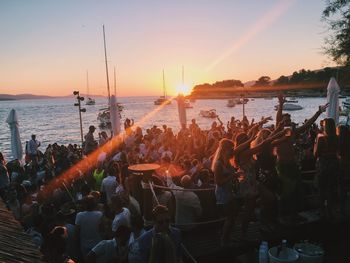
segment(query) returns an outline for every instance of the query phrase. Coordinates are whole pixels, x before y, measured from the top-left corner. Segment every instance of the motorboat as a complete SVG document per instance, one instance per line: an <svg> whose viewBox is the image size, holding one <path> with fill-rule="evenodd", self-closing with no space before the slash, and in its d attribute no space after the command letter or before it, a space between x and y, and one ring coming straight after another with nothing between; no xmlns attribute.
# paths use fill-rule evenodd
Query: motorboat
<svg viewBox="0 0 350 263"><path fill-rule="evenodd" d="M189 100L187 99L185 100L184 101L184 107L187 108L193 108L193 106L191 105Z"/></svg>
<svg viewBox="0 0 350 263"><path fill-rule="evenodd" d="M154 105L167 105L171 104L171 100L167 99L165 96L161 96L156 100L154 101Z"/></svg>
<svg viewBox="0 0 350 263"><path fill-rule="evenodd" d="M154 105L167 105L171 104L171 100L167 99L165 83L164 70L163 71L163 95L158 98L158 99L154 101Z"/></svg>
<svg viewBox="0 0 350 263"><path fill-rule="evenodd" d="M248 98L244 98L240 99L241 98L236 98L235 101L236 104L248 104L246 103L250 100Z"/></svg>
<svg viewBox="0 0 350 263"><path fill-rule="evenodd" d="M286 99L286 103L298 103L298 101L295 97L291 97L288 99Z"/></svg>
<svg viewBox="0 0 350 263"><path fill-rule="evenodd" d="M91 98L89 94L89 81L88 70L87 72L87 76L86 74L87 80L87 99L85 104L88 105L95 105L95 99Z"/></svg>
<svg viewBox="0 0 350 263"><path fill-rule="evenodd" d="M90 97L88 97L86 101L86 105L95 105L95 99L93 99Z"/></svg>
<svg viewBox="0 0 350 263"><path fill-rule="evenodd" d="M234 99L229 99L226 106L229 107L234 107L236 104L236 100Z"/></svg>
<svg viewBox="0 0 350 263"><path fill-rule="evenodd" d="M340 110L339 115L342 116L348 116L350 113L350 108L344 107Z"/></svg>
<svg viewBox="0 0 350 263"><path fill-rule="evenodd" d="M349 109L350 109L350 98L347 98L346 100L342 102L344 108L345 107Z"/></svg>
<svg viewBox="0 0 350 263"><path fill-rule="evenodd" d="M99 122L99 126L102 127L111 127L110 112L110 107L106 107L108 108L104 108L100 109L98 114L97 119ZM117 103L119 117L121 118L121 113L119 113L123 110L123 106L119 103Z"/></svg>
<svg viewBox="0 0 350 263"><path fill-rule="evenodd" d="M282 109L286 111L291 111L302 110L303 108L303 107L297 104L287 103L284 104ZM276 111L278 109L278 105L276 105L275 108Z"/></svg>
<svg viewBox="0 0 350 263"><path fill-rule="evenodd" d="M110 113L110 109L108 108L104 108L106 109L101 109L98 114L97 120L99 121L99 126L102 127L111 127Z"/></svg>
<svg viewBox="0 0 350 263"><path fill-rule="evenodd" d="M208 118L215 118L219 115L216 114L216 110L215 109L212 109L208 110L201 110L200 112L200 116Z"/></svg>

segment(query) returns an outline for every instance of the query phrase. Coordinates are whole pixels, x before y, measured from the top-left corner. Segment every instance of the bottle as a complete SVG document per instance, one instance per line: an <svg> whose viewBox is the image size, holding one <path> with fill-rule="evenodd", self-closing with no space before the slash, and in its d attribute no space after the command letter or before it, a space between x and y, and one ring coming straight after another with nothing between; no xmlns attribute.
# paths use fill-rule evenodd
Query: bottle
<svg viewBox="0 0 350 263"><path fill-rule="evenodd" d="M268 243L266 241L262 241L260 246L259 249L259 263L268 263Z"/></svg>
<svg viewBox="0 0 350 263"><path fill-rule="evenodd" d="M283 239L282 241L281 248L281 255L279 255L283 258L288 258L287 244L287 240Z"/></svg>

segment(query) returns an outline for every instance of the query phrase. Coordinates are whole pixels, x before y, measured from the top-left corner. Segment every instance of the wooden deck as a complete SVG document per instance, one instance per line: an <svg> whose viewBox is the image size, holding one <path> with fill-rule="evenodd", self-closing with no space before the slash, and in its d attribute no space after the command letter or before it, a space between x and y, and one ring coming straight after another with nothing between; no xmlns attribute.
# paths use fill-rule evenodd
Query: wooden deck
<svg viewBox="0 0 350 263"><path fill-rule="evenodd" d="M37 262L42 262L42 255L32 242L30 236L24 232L22 227L18 221L14 219L13 215L7 208L2 199L0 197L0 262L32 263Z"/></svg>

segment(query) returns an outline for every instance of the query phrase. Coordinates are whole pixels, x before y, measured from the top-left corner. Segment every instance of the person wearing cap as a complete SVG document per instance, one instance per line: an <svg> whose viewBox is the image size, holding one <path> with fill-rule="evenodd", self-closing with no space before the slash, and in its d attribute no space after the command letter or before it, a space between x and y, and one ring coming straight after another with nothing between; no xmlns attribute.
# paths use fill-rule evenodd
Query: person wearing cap
<svg viewBox="0 0 350 263"><path fill-rule="evenodd" d="M84 150L84 154L87 155L94 151L97 147L97 142L95 141L93 133L94 133L96 129L95 126L91 125L90 127L89 125L89 132L85 135Z"/></svg>
<svg viewBox="0 0 350 263"><path fill-rule="evenodd" d="M152 213L154 224L153 228L148 231L139 237L138 242L139 248L138 259L136 262L146 263L147 262L181 262L182 260L181 237L181 233L179 229L170 226L170 215L168 209L162 205L158 205L153 209Z"/></svg>

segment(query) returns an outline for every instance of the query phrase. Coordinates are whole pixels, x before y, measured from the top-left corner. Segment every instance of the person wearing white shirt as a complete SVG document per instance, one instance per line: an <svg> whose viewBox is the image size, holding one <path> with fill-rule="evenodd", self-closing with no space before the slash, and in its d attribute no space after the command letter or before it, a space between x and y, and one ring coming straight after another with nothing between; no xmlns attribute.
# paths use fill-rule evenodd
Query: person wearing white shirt
<svg viewBox="0 0 350 263"><path fill-rule="evenodd" d="M173 190L173 193L175 197L176 202L175 223L178 224L190 224L196 222L198 218L200 218L202 211L201 203L197 195L193 191L189 191ZM167 182L169 187L173 188L182 189L190 189L192 185L191 177L188 175L184 175L181 179L181 187L176 185L172 182L171 178L167 178Z"/></svg>
<svg viewBox="0 0 350 263"><path fill-rule="evenodd" d="M108 176L102 180L101 187L101 193L105 195L107 203L110 202L112 195L115 194L117 186L118 186L117 178L119 174L119 170L118 165L113 162L110 162L107 168L107 174Z"/></svg>
<svg viewBox="0 0 350 263"><path fill-rule="evenodd" d="M111 204L111 209L115 211L115 215L114 219L112 223L112 232L116 232L119 227L123 225L129 227L130 227L131 223L131 214L128 208L124 207L123 206L123 202L120 196L118 195L113 195L111 199L110 206Z"/></svg>
<svg viewBox="0 0 350 263"><path fill-rule="evenodd" d="M32 162L35 169L38 161L37 158L38 152L38 148L41 144L40 142L36 140L36 135L33 134L31 137L32 138L28 143L26 149L26 151L29 156Z"/></svg>
<svg viewBox="0 0 350 263"><path fill-rule="evenodd" d="M84 259L85 259L89 251L97 244L102 240L101 235L99 230L102 219L103 214L99 211L95 211L96 206L96 202L94 196L89 195L85 198L85 202L87 211L79 212L76 216L75 225L76 223L76 234L78 238L80 245L80 249Z"/></svg>

